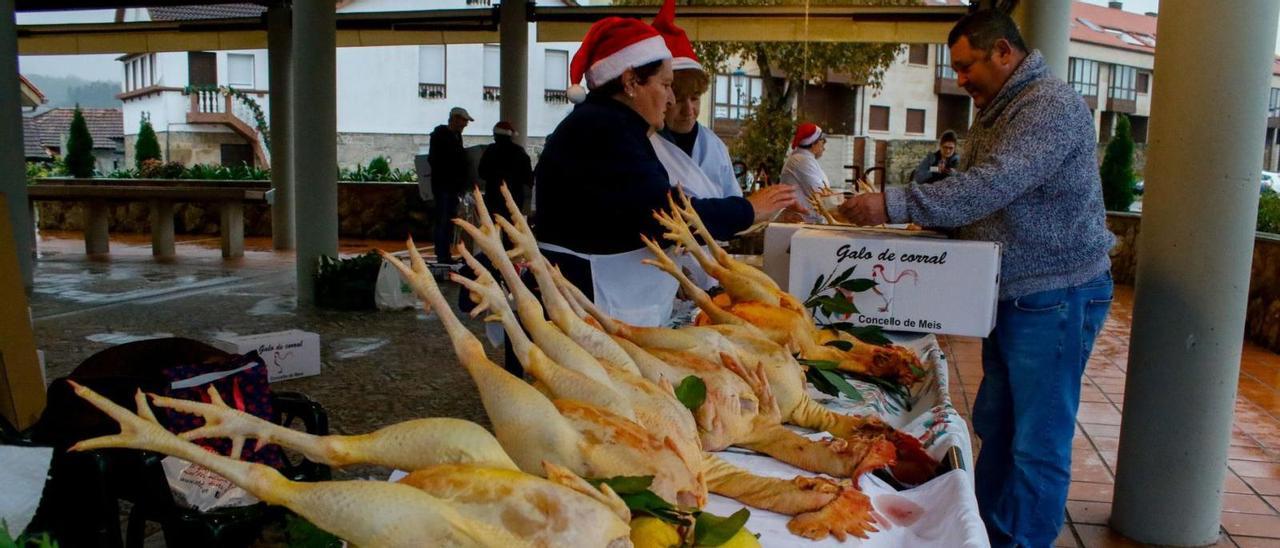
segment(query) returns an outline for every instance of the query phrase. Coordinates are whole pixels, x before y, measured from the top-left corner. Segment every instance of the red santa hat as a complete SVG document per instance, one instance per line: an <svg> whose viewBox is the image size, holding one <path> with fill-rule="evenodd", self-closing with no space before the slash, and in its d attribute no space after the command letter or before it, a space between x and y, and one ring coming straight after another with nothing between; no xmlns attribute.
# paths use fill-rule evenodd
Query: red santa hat
<svg viewBox="0 0 1280 548"><path fill-rule="evenodd" d="M685 31L675 24L675 0L666 0L664 4L653 21L652 26L659 31L663 37L666 45L673 55L673 70L685 70L690 69L703 70L698 58L694 51Z"/></svg>
<svg viewBox="0 0 1280 548"><path fill-rule="evenodd" d="M672 57L661 35L653 27L638 20L618 17L609 17L596 22L589 29L573 59L570 68L570 81L572 85L568 91L569 99L577 104L585 100L586 92L579 83L585 76L588 89L593 89L621 76L625 70Z"/></svg>
<svg viewBox="0 0 1280 548"><path fill-rule="evenodd" d="M503 135L511 137L518 136L518 133L510 123L506 121L500 121L493 127L493 133L496 135Z"/></svg>
<svg viewBox="0 0 1280 548"><path fill-rule="evenodd" d="M792 148L807 147L815 143L819 140L825 138L825 135L820 127L812 123L806 122L800 124L797 128L795 135L791 143Z"/></svg>

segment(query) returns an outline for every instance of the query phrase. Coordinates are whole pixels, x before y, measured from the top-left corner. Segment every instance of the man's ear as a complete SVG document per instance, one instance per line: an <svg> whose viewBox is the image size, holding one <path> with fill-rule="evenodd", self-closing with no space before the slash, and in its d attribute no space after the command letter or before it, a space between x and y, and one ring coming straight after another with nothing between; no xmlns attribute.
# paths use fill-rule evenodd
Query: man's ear
<svg viewBox="0 0 1280 548"><path fill-rule="evenodd" d="M1004 38L1000 38L993 44L991 50L995 57L1003 66L1013 62L1013 57L1014 49L1010 42Z"/></svg>

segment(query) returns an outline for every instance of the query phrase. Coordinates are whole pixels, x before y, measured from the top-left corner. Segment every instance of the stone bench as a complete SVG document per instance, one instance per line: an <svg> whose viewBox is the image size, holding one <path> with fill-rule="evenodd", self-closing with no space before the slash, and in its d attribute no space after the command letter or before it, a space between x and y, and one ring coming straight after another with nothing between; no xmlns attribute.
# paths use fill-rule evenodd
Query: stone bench
<svg viewBox="0 0 1280 548"><path fill-rule="evenodd" d="M221 213L220 229L222 254L224 258L242 257L244 253L244 204L248 202L265 202L265 189L221 186L216 183L204 185L121 185L75 182L57 182L44 180L27 188L30 201L55 201L82 202L86 203L84 225L86 255L109 254L109 202L149 202L151 209L152 255L161 258L173 258L175 253L174 204L180 202L203 202L219 204Z"/></svg>

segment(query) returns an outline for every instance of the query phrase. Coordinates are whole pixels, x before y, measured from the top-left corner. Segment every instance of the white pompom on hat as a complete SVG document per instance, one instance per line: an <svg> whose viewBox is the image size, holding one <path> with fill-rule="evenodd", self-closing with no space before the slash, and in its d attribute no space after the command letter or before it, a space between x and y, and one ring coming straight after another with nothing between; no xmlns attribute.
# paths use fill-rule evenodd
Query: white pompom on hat
<svg viewBox="0 0 1280 548"><path fill-rule="evenodd" d="M659 32L651 26L638 20L618 17L609 17L596 22L588 31L573 59L570 68L570 80L573 84L567 92L568 98L576 104L586 99L586 90L579 84L585 76L587 89L593 89L619 77L628 69L671 58L672 56Z"/></svg>

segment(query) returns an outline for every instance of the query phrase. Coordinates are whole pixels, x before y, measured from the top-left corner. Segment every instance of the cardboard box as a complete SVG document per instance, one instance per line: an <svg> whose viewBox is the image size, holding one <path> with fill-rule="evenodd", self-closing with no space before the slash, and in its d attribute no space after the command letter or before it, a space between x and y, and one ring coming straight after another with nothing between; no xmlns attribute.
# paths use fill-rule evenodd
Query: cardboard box
<svg viewBox="0 0 1280 548"><path fill-rule="evenodd" d="M213 346L227 352L242 354L257 350L267 367L269 382L273 382L316 375L321 373L319 338L318 334L296 330L250 335L220 337L213 342Z"/></svg>
<svg viewBox="0 0 1280 548"><path fill-rule="evenodd" d="M1000 247L997 243L895 236L888 233L863 230L822 230L804 229L793 233L790 242L790 260L787 290L802 300L810 298L820 275L823 279L818 294L834 296L838 293L851 298L857 309L856 313L831 318L818 311L814 318L820 323L847 321L859 325L877 325L889 330L986 337L994 326L1000 274ZM876 282L871 289L855 292L830 286L830 282L851 268L849 279L866 279Z"/></svg>
<svg viewBox="0 0 1280 548"><path fill-rule="evenodd" d="M791 238L797 232L804 229L844 233L873 234L891 232L883 229L846 226L792 223L770 223L765 229L762 270L782 287L788 287L791 258ZM931 231L915 231L911 237L942 238L941 234Z"/></svg>

